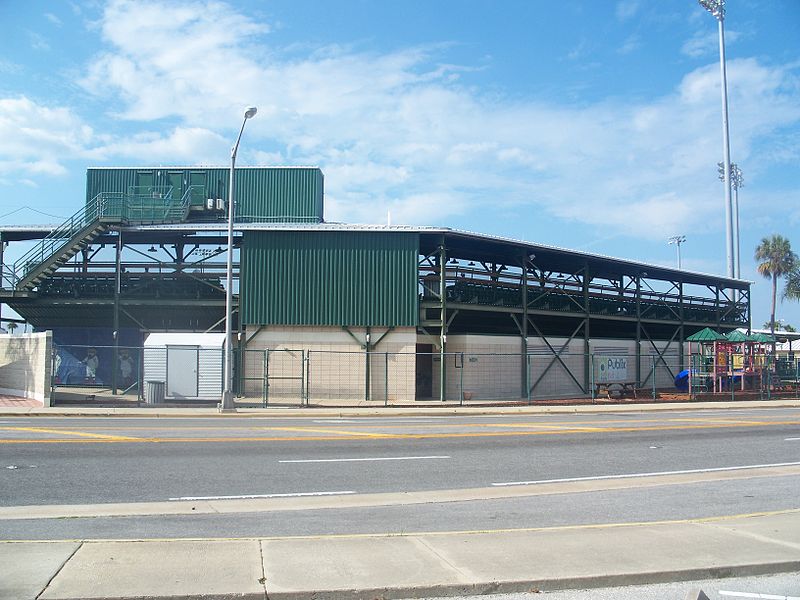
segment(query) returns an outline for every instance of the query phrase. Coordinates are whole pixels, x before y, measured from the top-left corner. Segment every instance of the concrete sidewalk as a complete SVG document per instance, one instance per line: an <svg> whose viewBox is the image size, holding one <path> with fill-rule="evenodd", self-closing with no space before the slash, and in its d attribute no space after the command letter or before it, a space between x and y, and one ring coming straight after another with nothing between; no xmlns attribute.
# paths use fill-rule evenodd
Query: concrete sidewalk
<svg viewBox="0 0 800 600"><path fill-rule="evenodd" d="M800 571L800 510L697 520L496 531L415 533L407 535L357 535L225 540L195 540L0 542L0 560L5 574L0 579L0 598L59 600L75 599L214 598L307 598L344 599L367 598L401 598L596 587Z"/></svg>
<svg viewBox="0 0 800 600"><path fill-rule="evenodd" d="M393 407L378 406L289 408L278 407L260 408L248 408L240 407L234 412L221 413L214 407L172 407L150 406L125 408L117 407L91 407L75 406L53 407L0 407L0 417L19 416L42 417L75 416L150 417L279 417L311 417L400 416L471 415L558 414L678 411L717 409L800 408L800 400L788 399L777 399L766 401L742 401L631 403L611 404L473 406L462 406L457 403L421 403L415 406Z"/></svg>

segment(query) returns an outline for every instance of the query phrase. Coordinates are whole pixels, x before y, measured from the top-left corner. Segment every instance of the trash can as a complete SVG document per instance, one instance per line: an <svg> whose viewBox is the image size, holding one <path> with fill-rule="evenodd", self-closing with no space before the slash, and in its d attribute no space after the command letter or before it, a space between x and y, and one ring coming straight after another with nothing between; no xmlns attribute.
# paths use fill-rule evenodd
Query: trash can
<svg viewBox="0 0 800 600"><path fill-rule="evenodd" d="M145 392L145 404L159 404L164 403L165 397L165 382L161 381L146 381Z"/></svg>

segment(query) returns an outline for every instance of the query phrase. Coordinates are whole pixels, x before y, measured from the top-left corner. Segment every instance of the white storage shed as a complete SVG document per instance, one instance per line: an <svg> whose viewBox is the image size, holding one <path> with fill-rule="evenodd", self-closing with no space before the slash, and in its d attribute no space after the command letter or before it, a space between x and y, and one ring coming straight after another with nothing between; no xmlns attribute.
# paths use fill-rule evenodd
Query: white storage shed
<svg viewBox="0 0 800 600"><path fill-rule="evenodd" d="M164 382L164 397L169 400L205 400L220 399L223 388L224 348L225 335L221 333L151 333L144 342L143 362L145 386L150 382Z"/></svg>

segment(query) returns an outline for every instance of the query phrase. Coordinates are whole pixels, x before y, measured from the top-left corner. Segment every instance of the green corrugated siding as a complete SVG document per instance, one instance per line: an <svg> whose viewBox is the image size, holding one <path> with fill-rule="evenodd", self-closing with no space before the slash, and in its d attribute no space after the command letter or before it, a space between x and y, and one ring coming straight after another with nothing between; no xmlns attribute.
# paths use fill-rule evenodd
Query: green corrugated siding
<svg viewBox="0 0 800 600"><path fill-rule="evenodd" d="M323 207L323 175L319 169L292 168L294 169L249 169L237 170L236 193L238 201L237 214L239 218L249 220L267 218L274 221L291 222L296 219L311 220L321 220Z"/></svg>
<svg viewBox="0 0 800 600"><path fill-rule="evenodd" d="M237 220L248 221L263 220L275 222L320 222L323 217L323 199L324 181L322 171L317 168L269 168L244 167L236 169ZM182 173L180 189L173 189L173 198L180 199L192 181L191 173L205 173L205 193L193 193L192 204L202 208L203 197L228 200L229 168L179 167L138 167L134 168L94 168L87 170L86 203L102 192L128 193L131 187L142 185L142 175L149 175L150 186L166 187L174 184L171 174Z"/></svg>
<svg viewBox="0 0 800 600"><path fill-rule="evenodd" d="M87 169L86 199L87 203L95 198L99 193L106 192L126 192L130 186L135 185L136 169Z"/></svg>
<svg viewBox="0 0 800 600"><path fill-rule="evenodd" d="M418 322L417 270L419 241L417 233L361 232L245 232L241 260L241 307L243 323L261 325L383 326L416 326Z"/></svg>

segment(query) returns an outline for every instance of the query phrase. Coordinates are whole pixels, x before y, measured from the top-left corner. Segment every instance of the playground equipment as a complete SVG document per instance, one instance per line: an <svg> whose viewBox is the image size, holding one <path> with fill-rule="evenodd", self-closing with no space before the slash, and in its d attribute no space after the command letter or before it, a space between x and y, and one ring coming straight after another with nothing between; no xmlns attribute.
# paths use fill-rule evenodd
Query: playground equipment
<svg viewBox="0 0 800 600"><path fill-rule="evenodd" d="M691 368L676 377L676 387L685 387L693 397L696 393L718 393L737 390L746 391L762 390L771 388L773 359L771 349L774 339L771 335L761 334L747 335L738 329L725 336L707 327L687 338L691 360ZM685 376L686 384L682 381Z"/></svg>

